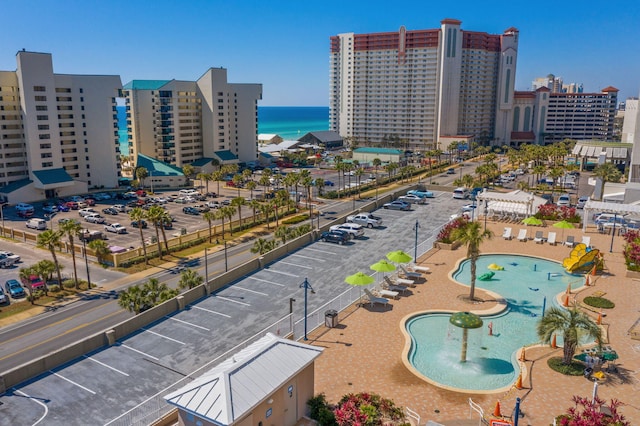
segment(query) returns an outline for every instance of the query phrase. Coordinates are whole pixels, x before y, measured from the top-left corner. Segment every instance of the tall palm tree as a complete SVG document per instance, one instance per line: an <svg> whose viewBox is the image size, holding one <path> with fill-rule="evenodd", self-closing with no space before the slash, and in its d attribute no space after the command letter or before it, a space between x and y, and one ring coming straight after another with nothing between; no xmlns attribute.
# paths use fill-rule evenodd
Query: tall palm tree
<svg viewBox="0 0 640 426"><path fill-rule="evenodd" d="M78 235L82 229L82 225L78 222L74 220L68 220L61 224L60 223L59 229L62 233L62 234L67 236L71 249L73 268L75 287L77 290L79 287L79 282L77 276L77 271L75 251L74 237Z"/></svg>
<svg viewBox="0 0 640 426"><path fill-rule="evenodd" d="M614 164L610 163L605 163L599 165L594 168L593 172L593 176L599 179L599 184L600 200L602 200L604 193L604 187L607 182L619 182L622 176L621 172L618 169Z"/></svg>
<svg viewBox="0 0 640 426"><path fill-rule="evenodd" d="M103 240L92 240L88 245L94 252L98 261L98 262L102 263L106 258L110 251L108 244Z"/></svg>
<svg viewBox="0 0 640 426"><path fill-rule="evenodd" d="M208 222L209 234L209 243L213 242L212 241L212 223L216 218L215 212L211 211L206 211L208 212L203 213L203 220L207 221Z"/></svg>
<svg viewBox="0 0 640 426"><path fill-rule="evenodd" d="M272 209L271 203L270 202L266 202L264 203L260 203L259 209L264 216L268 231L270 228L270 213Z"/></svg>
<svg viewBox="0 0 640 426"><path fill-rule="evenodd" d="M325 182L325 180L321 178L316 178L314 181L314 183L317 189L318 189L318 193L317 196L319 197L323 195L323 192L326 185Z"/></svg>
<svg viewBox="0 0 640 426"><path fill-rule="evenodd" d="M563 341L563 364L570 364L579 343L579 339L584 335L596 340L600 344L602 341L601 329L589 316L575 308L568 310L556 307L552 307L547 310L537 325L537 333L542 342L548 344L550 343L554 334L561 333Z"/></svg>
<svg viewBox="0 0 640 426"><path fill-rule="evenodd" d="M218 169L211 174L212 178L212 180L217 182L217 194L220 194L220 183L223 179L224 177L224 173L222 169Z"/></svg>
<svg viewBox="0 0 640 426"><path fill-rule="evenodd" d="M197 176L200 180L205 182L205 190L207 194L209 191L209 183L212 179L212 175L208 173L199 173Z"/></svg>
<svg viewBox="0 0 640 426"><path fill-rule="evenodd" d="M238 197L240 197L240 189L244 181L242 174L238 174L238 173L233 176L232 181L236 188L238 192Z"/></svg>
<svg viewBox="0 0 640 426"><path fill-rule="evenodd" d="M468 222L463 226L454 230L452 234L452 238L467 246L467 256L470 260L470 300L475 300L475 287L477 264L476 266L480 253L480 244L486 239L491 239L493 233L489 230L482 230L481 227L480 222L476 221L472 222Z"/></svg>
<svg viewBox="0 0 640 426"><path fill-rule="evenodd" d="M135 171L135 176L141 184L140 186L144 186L144 179L149 176L148 170L144 167L137 167Z"/></svg>
<svg viewBox="0 0 640 426"><path fill-rule="evenodd" d="M185 269L187 270L182 271L180 279L178 285L180 289L191 289L203 284L204 278L200 275L194 270L190 269Z"/></svg>
<svg viewBox="0 0 640 426"><path fill-rule="evenodd" d="M137 227L139 231L141 243L143 249L144 261L148 266L148 259L147 252L142 229L143 229L143 220L146 219L147 215L146 211L139 207L134 207L129 213L130 219L137 222Z"/></svg>
<svg viewBox="0 0 640 426"><path fill-rule="evenodd" d="M237 197L233 199L232 199L230 205L236 208L238 213L240 229L242 229L242 206L246 205L246 201L245 198L241 197Z"/></svg>
<svg viewBox="0 0 640 426"><path fill-rule="evenodd" d="M221 220L222 228L222 234L221 236L223 240L225 237L225 225L226 213L224 212L224 208L229 206L222 206L214 212L215 219L217 220Z"/></svg>
<svg viewBox="0 0 640 426"><path fill-rule="evenodd" d="M57 231L49 230L45 230L37 236L37 247L43 247L49 250L52 256L53 261L56 265L56 269L58 282L62 286L62 282L59 263L57 260L56 252L56 248L60 243L62 233Z"/></svg>
<svg viewBox="0 0 640 426"><path fill-rule="evenodd" d="M256 188L257 187L257 183L255 181L251 180L245 184L246 189L250 190L250 199L253 200L253 192Z"/></svg>
<svg viewBox="0 0 640 426"><path fill-rule="evenodd" d="M162 249L159 229L164 227L164 216L165 212L163 208L157 205L152 205L147 211L147 217L149 221L153 224L155 231L158 250L160 260L164 259ZM165 240L165 245L167 244ZM168 246L167 249L168 252Z"/></svg>
<svg viewBox="0 0 640 426"><path fill-rule="evenodd" d="M222 213L223 217L223 221L224 223L224 218L228 219L229 223L229 230L231 236L233 232L232 227L232 219L235 213L236 213L236 209L232 206L224 206L219 209Z"/></svg>
<svg viewBox="0 0 640 426"><path fill-rule="evenodd" d="M257 210L261 209L260 208L261 203L257 200L251 199L248 204L252 209L253 215L253 225L257 224L256 223Z"/></svg>

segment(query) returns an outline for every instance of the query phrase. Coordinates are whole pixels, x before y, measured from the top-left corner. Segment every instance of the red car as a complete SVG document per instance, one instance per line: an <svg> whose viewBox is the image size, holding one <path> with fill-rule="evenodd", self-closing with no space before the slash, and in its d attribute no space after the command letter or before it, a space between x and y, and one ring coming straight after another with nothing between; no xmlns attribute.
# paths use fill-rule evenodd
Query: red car
<svg viewBox="0 0 640 426"><path fill-rule="evenodd" d="M70 209L74 210L78 210L79 207L77 202L73 201L69 201L65 203L65 206L69 208Z"/></svg>
<svg viewBox="0 0 640 426"><path fill-rule="evenodd" d="M95 206L95 200L91 198L85 198L84 202L89 206Z"/></svg>

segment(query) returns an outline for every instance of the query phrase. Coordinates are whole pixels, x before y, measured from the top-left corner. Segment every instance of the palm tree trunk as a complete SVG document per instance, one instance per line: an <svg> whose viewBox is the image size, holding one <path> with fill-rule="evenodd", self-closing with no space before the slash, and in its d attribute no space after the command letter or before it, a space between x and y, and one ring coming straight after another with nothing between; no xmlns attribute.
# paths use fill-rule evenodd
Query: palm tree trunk
<svg viewBox="0 0 640 426"><path fill-rule="evenodd" d="M69 236L69 241L71 246L72 256L73 268L74 276L75 288L79 290L79 284L77 276L77 270L75 252L75 247L73 237ZM62 289L62 283L59 283L61 287Z"/></svg>
<svg viewBox="0 0 640 426"><path fill-rule="evenodd" d="M169 253L169 249L168 244L164 227L164 223L163 222L160 226L160 227L162 234L164 243L167 253Z"/></svg>
<svg viewBox="0 0 640 426"><path fill-rule="evenodd" d="M163 255L160 237L159 233L158 226L154 224L155 229L156 237L160 260L164 259L163 258Z"/></svg>
<svg viewBox="0 0 640 426"><path fill-rule="evenodd" d="M141 241L142 244L144 257L145 263L146 264L148 265L148 258L147 254L146 247L142 230L142 223L140 218L138 221L138 225ZM86 252L85 255L86 257Z"/></svg>
<svg viewBox="0 0 640 426"><path fill-rule="evenodd" d="M57 260L57 257L55 253L55 246L51 246L51 252L56 268L57 275L58 281L58 285L62 287L62 282L59 264ZM45 286L45 290L47 288L46 284Z"/></svg>
<svg viewBox="0 0 640 426"><path fill-rule="evenodd" d="M213 242L212 241L212 224L210 220L208 221L209 229L209 243Z"/></svg>
<svg viewBox="0 0 640 426"><path fill-rule="evenodd" d="M471 259L470 276L470 299L473 300L475 299L475 286L476 276L477 264L476 266L477 257L472 257Z"/></svg>

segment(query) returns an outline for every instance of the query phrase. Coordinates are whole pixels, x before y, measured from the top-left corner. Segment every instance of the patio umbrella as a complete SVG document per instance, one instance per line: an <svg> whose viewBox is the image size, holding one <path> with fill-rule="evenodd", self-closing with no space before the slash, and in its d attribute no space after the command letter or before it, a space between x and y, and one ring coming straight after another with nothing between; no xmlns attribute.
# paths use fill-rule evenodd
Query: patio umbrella
<svg viewBox="0 0 640 426"><path fill-rule="evenodd" d="M396 263L407 263L411 261L413 259L412 256L401 250L396 250L398 251L394 251L387 253L386 258L390 261Z"/></svg>
<svg viewBox="0 0 640 426"><path fill-rule="evenodd" d="M530 225L539 226L543 224L542 220L535 217L535 216L531 216L526 218L521 222L526 225Z"/></svg>
<svg viewBox="0 0 640 426"><path fill-rule="evenodd" d="M365 286L372 284L375 280L373 277L362 272L357 272L357 273L346 277L345 280L346 283L351 285L360 287ZM361 291L360 289L360 299L361 297Z"/></svg>
<svg viewBox="0 0 640 426"><path fill-rule="evenodd" d="M378 272L392 272L396 270L396 266L392 264L385 260L380 260L370 266L370 269L375 271Z"/></svg>
<svg viewBox="0 0 640 426"><path fill-rule="evenodd" d="M574 227L574 225L573 224L566 221L567 220L563 220L561 221L556 223L552 225L553 227L558 228L563 230L562 233L561 239L564 240L564 229L573 229Z"/></svg>

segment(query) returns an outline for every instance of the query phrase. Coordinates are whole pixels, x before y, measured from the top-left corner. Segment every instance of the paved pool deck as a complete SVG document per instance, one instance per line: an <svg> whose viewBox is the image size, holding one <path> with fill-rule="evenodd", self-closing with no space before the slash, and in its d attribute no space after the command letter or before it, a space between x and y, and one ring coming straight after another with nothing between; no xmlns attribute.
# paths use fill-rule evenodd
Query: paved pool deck
<svg viewBox="0 0 640 426"><path fill-rule="evenodd" d="M571 406L573 395L591 397L594 384L582 376L572 377L556 373L547 366L548 357L562 356L562 348L534 347L526 350L524 387L492 394L464 393L445 390L429 384L411 373L404 365L401 354L406 341L400 329L401 320L411 313L431 309L466 310L480 311L494 309L496 304L492 296L479 289L475 293L484 302L472 304L463 299L469 288L452 282L448 276L460 259L465 257L466 246L453 251L434 249L420 258L418 263L431 268L431 273L425 275L427 281L412 288L413 294L390 302L390 307L353 306L340 314L340 325L333 329L322 327L311 333L309 343L326 348L324 354L316 361L315 393L325 392L329 402L336 403L345 393L374 392L391 399L398 405L410 408L420 414L423 425L428 419L448 425L461 424L461 420L478 419L476 412L470 417L469 398L481 406L487 418L493 413L496 401L500 401L503 415L511 416L517 396L522 399L520 425L537 425L552 424L554 416L565 412ZM640 341L631 339L627 332L640 317L640 279L626 278L626 268L622 254L624 239L616 235L610 254L611 236L597 233L592 227L585 235L591 236L591 245L604 252L607 273L596 276L593 285L571 295L572 301L580 302L587 296L601 291L616 304L615 308L607 311L603 321L610 346L618 352L617 373L608 374L599 385L598 395L607 402L616 398L626 404L620 410L631 424L640 424ZM501 236L505 226L512 226L514 236L525 225L489 222L486 226L494 232L494 238L483 244L480 251L484 254L495 253L523 254L561 261L570 254L571 248L561 245L537 244L533 241L504 240ZM559 240L573 234L579 242L583 234L581 229L559 229L547 227L529 227L530 238L537 230L557 232ZM586 310L596 320L598 313Z"/></svg>

